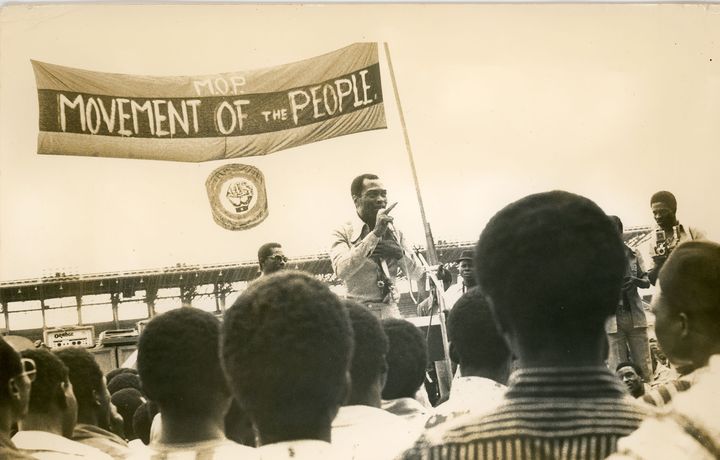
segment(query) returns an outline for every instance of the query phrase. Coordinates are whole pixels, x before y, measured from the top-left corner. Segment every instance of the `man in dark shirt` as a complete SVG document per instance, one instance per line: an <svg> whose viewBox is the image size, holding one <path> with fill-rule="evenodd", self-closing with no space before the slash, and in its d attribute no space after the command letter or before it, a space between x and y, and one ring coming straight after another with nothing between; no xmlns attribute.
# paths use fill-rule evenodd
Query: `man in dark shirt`
<svg viewBox="0 0 720 460"><path fill-rule="evenodd" d="M604 322L615 310L625 270L623 243L614 225L597 205L584 197L560 191L555 191L528 196L507 206L491 219L481 235L474 254L478 286L487 299L499 329L518 361L518 369L511 376L503 404L486 415L464 417L428 431L404 458L472 459L603 459L616 450L617 439L630 433L640 424L642 413L626 399L626 392L614 374L604 365L603 354L605 346Z"/></svg>

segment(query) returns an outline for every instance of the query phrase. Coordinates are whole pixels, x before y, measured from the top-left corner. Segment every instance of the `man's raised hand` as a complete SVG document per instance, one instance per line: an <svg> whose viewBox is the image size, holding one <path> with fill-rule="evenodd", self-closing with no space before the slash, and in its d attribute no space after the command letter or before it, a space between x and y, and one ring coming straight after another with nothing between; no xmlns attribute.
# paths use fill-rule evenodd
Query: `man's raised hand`
<svg viewBox="0 0 720 460"><path fill-rule="evenodd" d="M378 210L375 226L373 230L377 237L382 237L388 228L389 224L393 223L393 217L388 214L392 211L392 209L399 203L395 202L386 208Z"/></svg>

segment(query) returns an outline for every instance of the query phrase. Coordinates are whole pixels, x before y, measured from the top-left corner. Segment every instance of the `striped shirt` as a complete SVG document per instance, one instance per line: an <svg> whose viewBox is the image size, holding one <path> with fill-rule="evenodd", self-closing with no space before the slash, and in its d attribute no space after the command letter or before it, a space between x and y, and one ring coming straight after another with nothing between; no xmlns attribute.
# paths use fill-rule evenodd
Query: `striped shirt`
<svg viewBox="0 0 720 460"><path fill-rule="evenodd" d="M527 368L516 371L511 377L504 403L491 413L483 416L467 416L428 430L402 458L409 459L446 459L450 460L473 459L517 459L603 459L615 451L618 439L631 433L638 427L644 415L641 408L626 399L626 393L616 376L603 367L578 367L574 368Z"/></svg>

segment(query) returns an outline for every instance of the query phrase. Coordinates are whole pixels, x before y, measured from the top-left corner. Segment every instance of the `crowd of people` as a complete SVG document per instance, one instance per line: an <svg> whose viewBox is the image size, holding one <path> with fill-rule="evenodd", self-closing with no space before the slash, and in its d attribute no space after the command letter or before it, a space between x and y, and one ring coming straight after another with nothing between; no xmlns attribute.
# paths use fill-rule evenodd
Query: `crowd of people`
<svg viewBox="0 0 720 460"><path fill-rule="evenodd" d="M393 225L385 190L376 175L362 175L351 184L358 218L334 233L331 256L336 272L348 285L348 298L340 298L311 274L284 269L287 261L279 244L264 245L259 254L262 275L243 291L221 319L199 309L183 306L152 318L139 337L136 369L117 369L104 376L91 353L81 348L15 350L0 338L0 457L4 459L113 459L599 459L720 458L720 246L677 222L675 198L668 191L653 195L651 206L659 227L653 236L653 265L647 271L639 254L622 242L622 223L587 198L559 190L531 195L504 207L485 225L473 253L463 253L458 299L446 304L449 357L456 367L449 394L430 405L425 388L429 356L425 333L399 316L394 283L399 273L419 277L420 266ZM650 341L643 305L636 289L656 284L653 306L656 340ZM418 311L429 314L436 310L429 304Z"/></svg>

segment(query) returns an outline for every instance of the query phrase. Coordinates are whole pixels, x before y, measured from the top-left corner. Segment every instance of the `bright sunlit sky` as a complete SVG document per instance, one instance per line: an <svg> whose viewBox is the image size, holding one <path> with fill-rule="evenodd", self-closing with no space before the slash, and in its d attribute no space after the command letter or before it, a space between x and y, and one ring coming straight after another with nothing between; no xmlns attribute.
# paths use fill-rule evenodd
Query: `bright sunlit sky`
<svg viewBox="0 0 720 460"><path fill-rule="evenodd" d="M291 258L326 251L331 230L354 213L348 186L355 175L373 171L384 179L391 201L400 201L393 213L410 240L424 244L421 221L388 68L381 51L387 129L345 136L260 157L193 164L141 160L37 155L38 123L37 93L30 59L103 72L170 76L211 74L273 66L316 56L358 41L389 42L427 213L436 239L475 240L488 219L504 205L527 194L552 189L566 189L593 198L606 212L619 215L627 226L652 224L648 197L657 190L668 189L677 194L680 221L705 229L714 240L720 236L720 217L717 212L720 138L720 6L690 5L332 5L133 6L51 5L5 7L0 17L0 281L34 277L57 271L87 273L163 267L177 263L200 264L253 260L260 243L279 240ZM265 174L270 214L262 224L247 231L227 231L213 222L204 182L214 169L229 162L254 165Z"/></svg>

